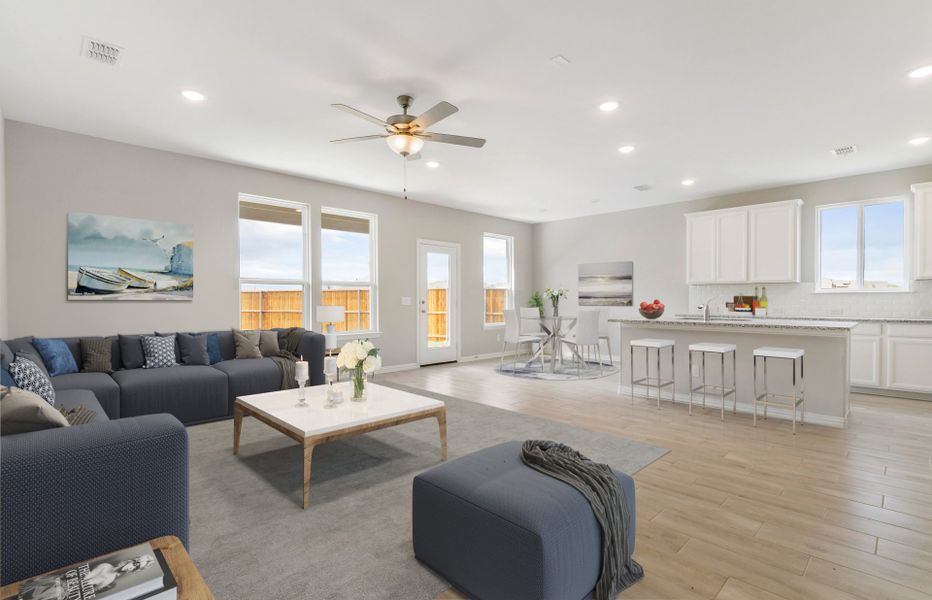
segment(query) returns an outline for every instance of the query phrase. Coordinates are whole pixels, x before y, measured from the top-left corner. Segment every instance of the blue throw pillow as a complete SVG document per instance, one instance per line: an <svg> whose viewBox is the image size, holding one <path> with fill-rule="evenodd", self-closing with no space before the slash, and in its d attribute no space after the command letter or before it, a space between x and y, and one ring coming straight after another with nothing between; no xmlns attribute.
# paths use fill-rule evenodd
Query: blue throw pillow
<svg viewBox="0 0 932 600"><path fill-rule="evenodd" d="M207 335L207 350L210 364L212 365L222 361L223 360L220 349L219 338L216 334L212 333Z"/></svg>
<svg viewBox="0 0 932 600"><path fill-rule="evenodd" d="M55 339L33 338L32 344L39 352L43 361L48 368L49 376L52 377L65 374L78 372L78 368L73 355L63 340L59 339Z"/></svg>
<svg viewBox="0 0 932 600"><path fill-rule="evenodd" d="M14 386L15 383L10 372L6 369L0 369L0 385L5 386Z"/></svg>

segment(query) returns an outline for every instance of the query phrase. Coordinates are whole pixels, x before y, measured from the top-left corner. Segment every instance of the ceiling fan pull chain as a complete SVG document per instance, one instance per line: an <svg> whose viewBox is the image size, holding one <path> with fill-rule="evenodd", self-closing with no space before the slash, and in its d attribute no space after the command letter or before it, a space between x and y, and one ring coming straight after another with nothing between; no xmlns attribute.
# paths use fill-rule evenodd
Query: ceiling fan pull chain
<svg viewBox="0 0 932 600"><path fill-rule="evenodd" d="M406 178L407 168L407 161L406 157L402 157L403 167L403 185L404 199L407 200Z"/></svg>

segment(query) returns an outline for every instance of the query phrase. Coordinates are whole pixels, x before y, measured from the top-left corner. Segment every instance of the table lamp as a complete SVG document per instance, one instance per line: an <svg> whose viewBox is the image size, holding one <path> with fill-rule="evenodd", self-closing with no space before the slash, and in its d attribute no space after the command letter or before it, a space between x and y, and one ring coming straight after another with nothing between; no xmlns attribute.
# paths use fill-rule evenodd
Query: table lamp
<svg viewBox="0 0 932 600"><path fill-rule="evenodd" d="M341 323L345 321L345 312L343 306L318 306L316 315L318 320L322 325L326 324L325 335L325 347L329 350L337 348L337 338L334 323Z"/></svg>

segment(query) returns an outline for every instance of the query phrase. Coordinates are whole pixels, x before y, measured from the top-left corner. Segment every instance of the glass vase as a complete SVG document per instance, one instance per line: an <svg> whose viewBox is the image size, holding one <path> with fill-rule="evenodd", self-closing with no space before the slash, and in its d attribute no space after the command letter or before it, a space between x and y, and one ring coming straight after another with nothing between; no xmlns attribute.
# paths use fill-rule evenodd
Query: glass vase
<svg viewBox="0 0 932 600"><path fill-rule="evenodd" d="M353 382L353 393L352 400L356 402L362 402L367 399L366 376L361 369L356 369L353 374L352 380Z"/></svg>

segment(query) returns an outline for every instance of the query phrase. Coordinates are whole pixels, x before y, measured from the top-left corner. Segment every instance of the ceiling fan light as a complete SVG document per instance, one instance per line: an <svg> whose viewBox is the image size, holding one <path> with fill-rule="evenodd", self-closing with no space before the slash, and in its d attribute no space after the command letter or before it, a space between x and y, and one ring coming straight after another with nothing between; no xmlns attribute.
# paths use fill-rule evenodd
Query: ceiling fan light
<svg viewBox="0 0 932 600"><path fill-rule="evenodd" d="M386 140L390 148L396 153L404 157L418 153L422 148L424 144L424 140L407 133L399 133L388 136Z"/></svg>

